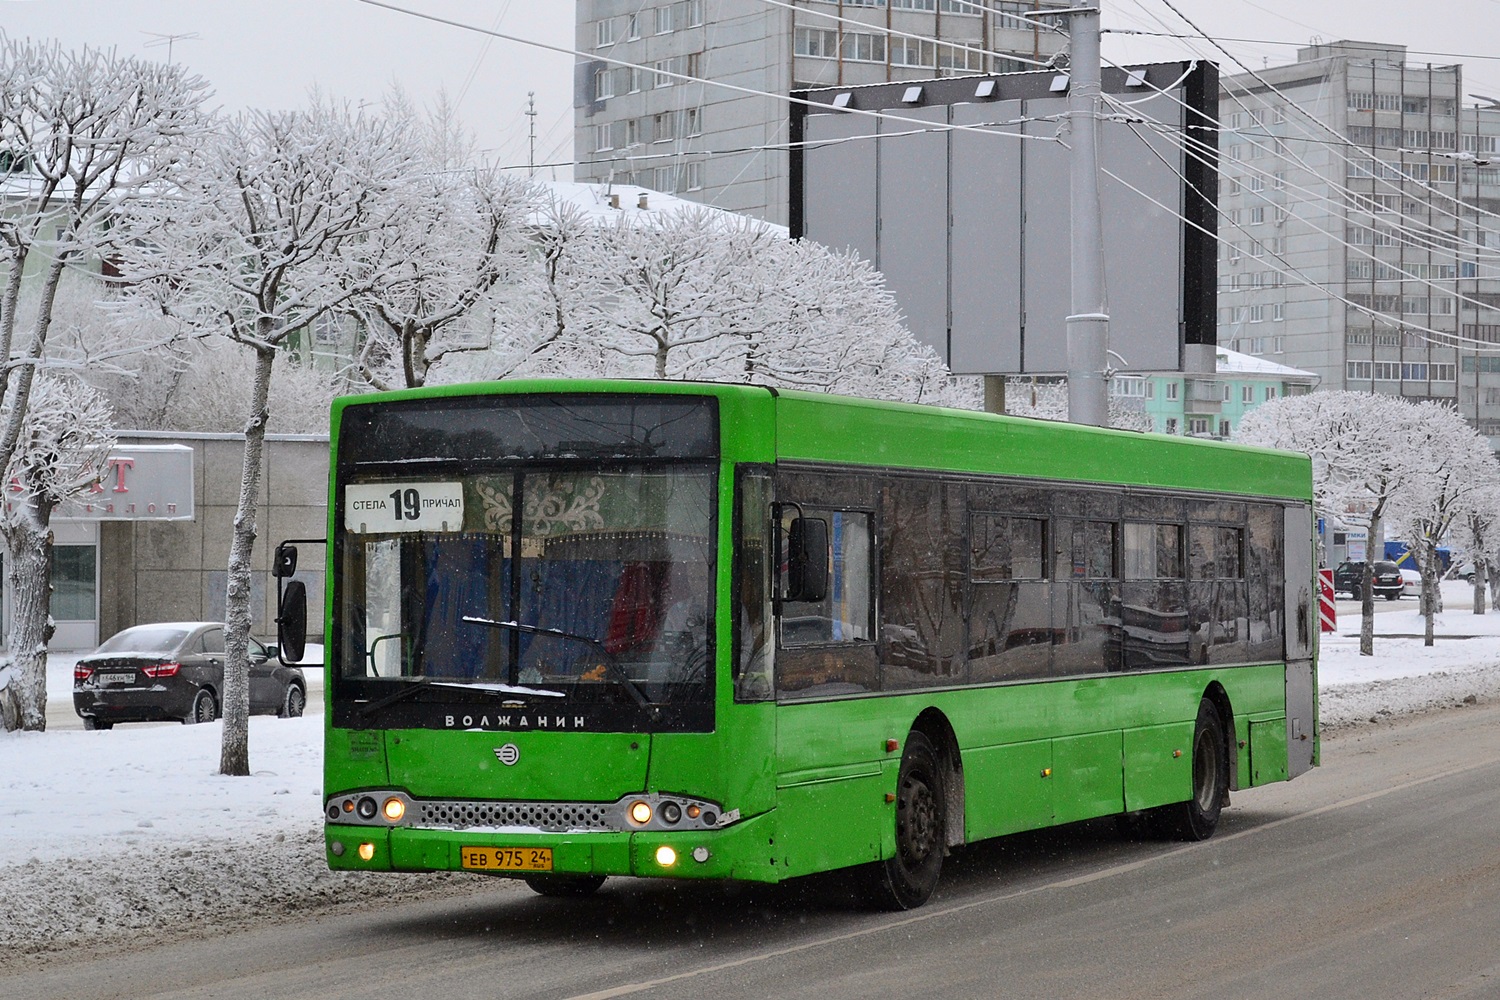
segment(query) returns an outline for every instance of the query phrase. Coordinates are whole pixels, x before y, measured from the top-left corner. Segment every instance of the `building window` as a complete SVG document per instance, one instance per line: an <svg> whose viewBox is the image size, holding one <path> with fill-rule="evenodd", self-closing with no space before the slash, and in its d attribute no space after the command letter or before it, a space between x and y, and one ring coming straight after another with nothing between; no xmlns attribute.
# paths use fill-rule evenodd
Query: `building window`
<svg viewBox="0 0 1500 1000"><path fill-rule="evenodd" d="M1264 392L1264 400L1269 401L1277 398L1278 394L1277 386L1266 386Z"/></svg>
<svg viewBox="0 0 1500 1000"><path fill-rule="evenodd" d="M1223 387L1223 401L1226 402L1230 401L1231 397L1231 386L1226 383Z"/></svg>
<svg viewBox="0 0 1500 1000"><path fill-rule="evenodd" d="M51 616L58 621L92 621L97 618L96 601L96 545L53 545Z"/></svg>
<svg viewBox="0 0 1500 1000"><path fill-rule="evenodd" d="M936 47L933 42L916 38L894 37L890 39L890 61L893 66L898 66L930 69L935 67L936 57Z"/></svg>
<svg viewBox="0 0 1500 1000"><path fill-rule="evenodd" d="M658 142L669 141L676 138L675 129L675 112L665 112L653 116L653 129L652 133L653 141Z"/></svg>
<svg viewBox="0 0 1500 1000"><path fill-rule="evenodd" d="M1262 224L1265 220L1265 206L1255 206L1250 209L1250 218L1249 220L1251 224Z"/></svg>
<svg viewBox="0 0 1500 1000"><path fill-rule="evenodd" d="M630 40L640 39L639 13L634 13L627 16L627 39Z"/></svg>
<svg viewBox="0 0 1500 1000"><path fill-rule="evenodd" d="M671 86L676 82L671 74L673 70L670 59L652 63L655 77L654 86L658 88Z"/></svg>
<svg viewBox="0 0 1500 1000"><path fill-rule="evenodd" d="M1253 397L1254 391L1253 386L1246 385L1242 387L1241 398L1242 402L1247 404L1253 402Z"/></svg>
<svg viewBox="0 0 1500 1000"><path fill-rule="evenodd" d="M1165 423L1165 433L1173 435L1177 434L1178 430L1178 420L1175 418L1166 418Z"/></svg>
<svg viewBox="0 0 1500 1000"><path fill-rule="evenodd" d="M1145 383L1145 398L1149 400L1154 400L1155 396L1155 383L1149 380Z"/></svg>
<svg viewBox="0 0 1500 1000"><path fill-rule="evenodd" d="M838 33L832 30L798 27L794 35L794 55L822 58L836 58L838 51Z"/></svg>
<svg viewBox="0 0 1500 1000"><path fill-rule="evenodd" d="M1165 398L1168 400L1177 400L1179 397L1179 389L1180 383L1173 381L1165 383Z"/></svg>
<svg viewBox="0 0 1500 1000"><path fill-rule="evenodd" d="M1218 437L1226 439L1230 437L1231 430L1230 425L1230 421L1226 419L1220 419L1219 426Z"/></svg>
<svg viewBox="0 0 1500 1000"><path fill-rule="evenodd" d="M847 61L884 62L886 58L885 36L862 32L848 32L843 35L842 46L843 58Z"/></svg>
<svg viewBox="0 0 1500 1000"><path fill-rule="evenodd" d="M596 48L602 48L613 44L615 40L614 33L614 20L610 18L605 18L596 23Z"/></svg>
<svg viewBox="0 0 1500 1000"><path fill-rule="evenodd" d="M686 165L686 186L687 190L699 190L703 188L703 168L704 164L701 162L691 162Z"/></svg>
<svg viewBox="0 0 1500 1000"><path fill-rule="evenodd" d="M696 27L704 25L704 0L687 0L683 7L686 26L691 27Z"/></svg>
<svg viewBox="0 0 1500 1000"><path fill-rule="evenodd" d="M890 7L893 9L900 9L932 12L936 10L936 0L890 0Z"/></svg>
<svg viewBox="0 0 1500 1000"><path fill-rule="evenodd" d="M654 12L654 25L656 34L665 34L673 31L673 7L670 4L656 8Z"/></svg>
<svg viewBox="0 0 1500 1000"><path fill-rule="evenodd" d="M1192 435L1207 435L1209 428L1209 420L1205 417L1193 417L1188 419L1188 433Z"/></svg>
<svg viewBox="0 0 1500 1000"><path fill-rule="evenodd" d="M595 138L595 151L604 151L613 149L613 129L611 123L596 125Z"/></svg>
<svg viewBox="0 0 1500 1000"><path fill-rule="evenodd" d="M688 136L697 136L702 134L702 108L689 108L684 111L684 134Z"/></svg>
<svg viewBox="0 0 1500 1000"><path fill-rule="evenodd" d="M1284 337L1280 336L1273 337L1273 353L1278 354L1284 354Z"/></svg>
<svg viewBox="0 0 1500 1000"><path fill-rule="evenodd" d="M608 68L601 68L594 72L595 94L595 100L603 100L614 97L614 81L613 70Z"/></svg>

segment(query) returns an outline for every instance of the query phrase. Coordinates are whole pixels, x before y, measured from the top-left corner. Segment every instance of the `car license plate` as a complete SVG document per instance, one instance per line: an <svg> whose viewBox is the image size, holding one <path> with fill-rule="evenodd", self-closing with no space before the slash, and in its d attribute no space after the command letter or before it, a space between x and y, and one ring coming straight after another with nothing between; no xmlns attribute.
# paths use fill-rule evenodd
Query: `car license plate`
<svg viewBox="0 0 1500 1000"><path fill-rule="evenodd" d="M466 869L493 871L552 871L552 852L551 848L485 847L461 846L462 867Z"/></svg>
<svg viewBox="0 0 1500 1000"><path fill-rule="evenodd" d="M104 672L99 675L100 682L103 684L126 684L133 683L135 679L135 672Z"/></svg>

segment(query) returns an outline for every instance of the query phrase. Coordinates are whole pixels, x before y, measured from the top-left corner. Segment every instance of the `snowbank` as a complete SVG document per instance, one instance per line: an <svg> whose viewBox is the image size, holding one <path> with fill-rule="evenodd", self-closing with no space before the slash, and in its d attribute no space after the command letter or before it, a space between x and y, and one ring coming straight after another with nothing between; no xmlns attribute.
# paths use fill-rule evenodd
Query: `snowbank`
<svg viewBox="0 0 1500 1000"><path fill-rule="evenodd" d="M330 872L324 864L320 815L322 716L299 719L252 718L250 728L250 778L226 778L217 774L221 726L122 726L108 732L64 731L0 734L0 812L6 821L0 843L0 884L5 887L6 905L0 920L0 965L26 960L27 955L82 943L109 944L150 928L162 936L255 919L272 919L322 906L411 892L460 890L471 876L364 876ZM1444 590L1451 610L1438 619L1436 646L1424 649L1421 638L1377 638L1375 657L1359 657L1355 606L1342 605L1341 634L1323 638L1319 697L1325 732L1419 712L1500 698L1500 612L1476 617L1467 607L1469 588L1449 583ZM1401 607L1376 614L1377 636L1422 634L1414 600L1404 600ZM70 704L71 658L54 657L48 671L52 700Z"/></svg>

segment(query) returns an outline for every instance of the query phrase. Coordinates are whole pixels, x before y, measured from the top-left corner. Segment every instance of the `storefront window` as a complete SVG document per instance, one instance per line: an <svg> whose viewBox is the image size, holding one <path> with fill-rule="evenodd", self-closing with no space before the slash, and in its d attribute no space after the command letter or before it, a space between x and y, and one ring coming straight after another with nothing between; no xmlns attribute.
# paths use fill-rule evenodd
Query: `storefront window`
<svg viewBox="0 0 1500 1000"><path fill-rule="evenodd" d="M51 603L51 616L58 621L93 621L96 616L96 562L97 548L93 545L55 545L53 553L52 579L54 590Z"/></svg>

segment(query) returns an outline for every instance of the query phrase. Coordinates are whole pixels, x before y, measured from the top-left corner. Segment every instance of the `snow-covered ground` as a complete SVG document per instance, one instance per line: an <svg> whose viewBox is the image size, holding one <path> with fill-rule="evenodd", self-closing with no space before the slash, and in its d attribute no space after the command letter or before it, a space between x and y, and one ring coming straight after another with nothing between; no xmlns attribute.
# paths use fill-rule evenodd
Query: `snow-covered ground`
<svg viewBox="0 0 1500 1000"><path fill-rule="evenodd" d="M126 725L107 732L65 731L0 734L0 881L7 903L0 911L0 963L77 943L106 944L144 930L175 933L205 924L224 924L447 885L463 876L360 876L329 872L324 864L321 831L321 715L315 688L311 715L295 721L256 716L250 725L250 778L227 778L217 774L221 725ZM1467 585L1449 582L1443 588L1450 610L1438 617L1436 645L1425 649L1420 638L1377 638L1374 657L1359 656L1357 605L1341 602L1340 634L1322 639L1320 703L1325 732L1429 710L1500 699L1500 613L1472 615ZM1411 598L1376 615L1376 636L1422 634L1422 621ZM72 658L58 655L48 669L51 698L70 705Z"/></svg>

